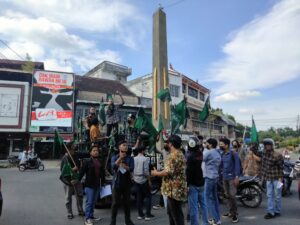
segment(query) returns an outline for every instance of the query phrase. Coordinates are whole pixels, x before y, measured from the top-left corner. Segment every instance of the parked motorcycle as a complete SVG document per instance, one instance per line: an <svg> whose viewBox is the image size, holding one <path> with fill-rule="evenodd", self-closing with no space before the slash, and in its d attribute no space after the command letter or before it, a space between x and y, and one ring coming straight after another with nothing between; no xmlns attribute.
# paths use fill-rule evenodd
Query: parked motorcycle
<svg viewBox="0 0 300 225"><path fill-rule="evenodd" d="M237 188L236 199L240 201L245 207L254 208L255 208L259 207L262 201L262 193L263 189L260 185L260 181L258 177L254 176L255 177L241 177L240 180L239 184ZM224 201L222 200L227 198L224 192L224 190L220 183L218 186L218 190L219 200Z"/></svg>
<svg viewBox="0 0 300 225"><path fill-rule="evenodd" d="M289 160L284 160L283 177L283 183L282 192L282 196L287 196L291 195L291 191L290 189L292 184L293 178L293 168L295 164L293 163Z"/></svg>
<svg viewBox="0 0 300 225"><path fill-rule="evenodd" d="M7 159L10 164L14 165L18 165L20 161L19 157L14 155L10 155L10 157L9 155Z"/></svg>
<svg viewBox="0 0 300 225"><path fill-rule="evenodd" d="M36 157L31 159L30 159L23 163L19 164L19 171L23 172L24 171L28 169L37 169L39 171L43 171L45 167L44 166L44 165L40 159L41 158Z"/></svg>

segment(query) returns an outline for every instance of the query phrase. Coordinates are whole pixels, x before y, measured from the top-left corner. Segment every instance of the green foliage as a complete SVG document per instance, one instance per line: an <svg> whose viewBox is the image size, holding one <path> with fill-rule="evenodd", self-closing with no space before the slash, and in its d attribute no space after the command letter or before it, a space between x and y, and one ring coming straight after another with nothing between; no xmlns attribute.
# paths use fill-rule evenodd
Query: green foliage
<svg viewBox="0 0 300 225"><path fill-rule="evenodd" d="M22 65L22 69L25 73L26 72L32 73L34 69L34 63L33 63L31 58L29 54L27 52L26 57L26 62Z"/></svg>

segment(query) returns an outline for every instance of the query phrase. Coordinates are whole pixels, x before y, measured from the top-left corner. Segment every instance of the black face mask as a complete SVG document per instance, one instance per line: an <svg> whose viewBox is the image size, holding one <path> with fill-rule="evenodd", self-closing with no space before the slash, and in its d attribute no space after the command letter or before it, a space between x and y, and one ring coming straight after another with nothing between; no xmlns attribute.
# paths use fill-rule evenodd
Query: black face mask
<svg viewBox="0 0 300 225"><path fill-rule="evenodd" d="M132 121L129 119L127 121L130 125Z"/></svg>
<svg viewBox="0 0 300 225"><path fill-rule="evenodd" d="M170 150L170 149L168 145L166 144L165 143L164 148L168 153Z"/></svg>
<svg viewBox="0 0 300 225"><path fill-rule="evenodd" d="M238 148L238 146L237 145L233 145L233 148Z"/></svg>

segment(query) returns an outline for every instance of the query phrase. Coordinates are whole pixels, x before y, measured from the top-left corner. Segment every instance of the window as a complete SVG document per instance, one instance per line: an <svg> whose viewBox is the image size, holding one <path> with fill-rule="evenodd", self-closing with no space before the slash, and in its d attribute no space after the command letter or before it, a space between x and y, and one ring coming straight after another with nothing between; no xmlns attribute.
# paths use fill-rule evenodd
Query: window
<svg viewBox="0 0 300 225"><path fill-rule="evenodd" d="M170 84L170 95L173 97L179 97L179 89L180 87L179 86Z"/></svg>
<svg viewBox="0 0 300 225"><path fill-rule="evenodd" d="M182 93L186 93L186 84L182 84Z"/></svg>
<svg viewBox="0 0 300 225"><path fill-rule="evenodd" d="M200 96L199 96L201 101L204 101L205 99L205 95L203 94L205 93L199 92Z"/></svg>
<svg viewBox="0 0 300 225"><path fill-rule="evenodd" d="M188 95L197 99L198 97L198 91L195 89L191 87L188 87Z"/></svg>

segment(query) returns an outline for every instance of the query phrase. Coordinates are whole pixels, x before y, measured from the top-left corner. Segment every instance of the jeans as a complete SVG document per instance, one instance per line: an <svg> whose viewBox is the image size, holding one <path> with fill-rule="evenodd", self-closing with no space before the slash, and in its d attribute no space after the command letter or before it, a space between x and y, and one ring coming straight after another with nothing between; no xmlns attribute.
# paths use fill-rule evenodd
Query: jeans
<svg viewBox="0 0 300 225"><path fill-rule="evenodd" d="M73 214L72 207L72 195L74 192L76 199L78 213L82 213L83 211L83 193L82 186L81 182L77 182L77 183L71 186L67 185L64 185L65 195L65 203L68 213L69 214Z"/></svg>
<svg viewBox="0 0 300 225"><path fill-rule="evenodd" d="M219 205L218 196L217 192L218 178L211 179L209 178L205 178L204 192L205 200L205 201L207 205L208 211L214 220L216 222L220 222L220 216Z"/></svg>
<svg viewBox="0 0 300 225"><path fill-rule="evenodd" d="M178 201L169 197L167 199L167 213L169 217L169 225L184 225L184 217L182 209L182 203L184 202Z"/></svg>
<svg viewBox="0 0 300 225"><path fill-rule="evenodd" d="M193 225L199 225L199 205L200 203L202 214L202 225L208 225L208 214L207 207L206 203L204 199L204 187L198 187L193 185L189 185L188 199L188 203L190 212L190 224Z"/></svg>
<svg viewBox="0 0 300 225"><path fill-rule="evenodd" d="M151 214L151 202L152 198L151 197L150 188L148 182L147 180L144 184L135 183L136 188L137 200L137 204L138 212L139 216L143 217L144 216L143 209L143 204L145 198L146 213L146 216L150 216Z"/></svg>
<svg viewBox="0 0 300 225"><path fill-rule="evenodd" d="M94 209L97 198L98 197L99 189L95 189L87 187L85 189L86 198L85 213L85 217L86 219L90 219L94 217Z"/></svg>
<svg viewBox="0 0 300 225"><path fill-rule="evenodd" d="M229 211L229 213L233 216L237 216L237 205L235 196L237 191L237 189L235 185L234 184L234 180L223 180L223 185L226 197L228 197Z"/></svg>
<svg viewBox="0 0 300 225"><path fill-rule="evenodd" d="M271 181L267 181L267 212L273 215L276 213L280 213L281 211L281 196L282 186L279 188L278 189L279 182L278 180L275 180Z"/></svg>

